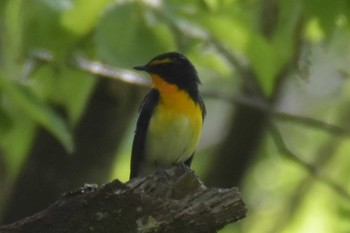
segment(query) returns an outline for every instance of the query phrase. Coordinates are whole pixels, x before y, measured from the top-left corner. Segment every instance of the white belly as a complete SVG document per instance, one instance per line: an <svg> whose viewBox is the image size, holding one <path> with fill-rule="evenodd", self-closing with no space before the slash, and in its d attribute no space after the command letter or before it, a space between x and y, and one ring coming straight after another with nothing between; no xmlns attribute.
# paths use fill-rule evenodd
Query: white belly
<svg viewBox="0 0 350 233"><path fill-rule="evenodd" d="M187 160L193 153L198 142L200 132L196 132L196 130L193 125L191 121L192 119L182 115L175 117L171 120L166 120L153 117L150 123L147 136L146 147L146 154L145 158L150 162L155 163L160 166L169 165L183 162Z"/></svg>

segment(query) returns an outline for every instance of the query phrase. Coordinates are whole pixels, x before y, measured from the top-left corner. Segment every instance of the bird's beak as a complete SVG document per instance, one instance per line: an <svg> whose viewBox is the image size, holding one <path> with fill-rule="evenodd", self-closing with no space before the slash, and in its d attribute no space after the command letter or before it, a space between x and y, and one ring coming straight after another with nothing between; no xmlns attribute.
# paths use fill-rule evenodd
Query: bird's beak
<svg viewBox="0 0 350 233"><path fill-rule="evenodd" d="M147 71L148 69L147 65L143 65L141 66L135 66L134 69L142 71Z"/></svg>

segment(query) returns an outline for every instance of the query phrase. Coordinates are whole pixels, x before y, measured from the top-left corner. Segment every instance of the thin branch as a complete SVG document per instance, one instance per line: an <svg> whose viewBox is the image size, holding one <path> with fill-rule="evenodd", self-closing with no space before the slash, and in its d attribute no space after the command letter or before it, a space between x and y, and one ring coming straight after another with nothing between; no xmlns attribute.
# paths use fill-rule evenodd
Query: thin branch
<svg viewBox="0 0 350 233"><path fill-rule="evenodd" d="M52 53L50 51L43 49L36 49L31 52L27 61L26 62L22 72L23 80L24 81L28 80L31 74L32 74L43 64L53 62L54 58Z"/></svg>
<svg viewBox="0 0 350 233"><path fill-rule="evenodd" d="M317 166L306 161L301 158L298 155L288 148L283 137L281 133L275 125L271 124L270 125L269 130L280 153L284 154L293 161L305 168L306 171L321 182L325 184L341 196L347 199L348 200L350 200L350 193L345 189L344 189L342 185L336 183L335 181L328 177L323 175L322 174Z"/></svg>
<svg viewBox="0 0 350 233"><path fill-rule="evenodd" d="M204 95L206 97L219 99L224 101L247 106L266 112L270 113L271 115L279 120L292 122L314 128L318 129L323 130L334 135L345 136L350 137L350 129L342 127L329 123L309 117L305 116L296 115L291 113L283 112L273 109L268 102L264 101L257 97L248 97L240 95L234 95L227 93L220 92L216 90L205 89L201 91Z"/></svg>
<svg viewBox="0 0 350 233"><path fill-rule="evenodd" d="M117 68L97 61L90 60L85 57L79 53L74 53L71 58L71 62L70 64L74 67L86 72L90 74L97 75L102 77L120 81L134 85L147 87L151 85L149 79L136 73L126 69ZM40 64L45 63L54 62L54 58L51 52L47 50L41 49L37 49L32 52L24 69L24 78L28 78L39 66Z"/></svg>
<svg viewBox="0 0 350 233"><path fill-rule="evenodd" d="M209 36L209 42L213 44L219 53L230 63L232 67L235 67L244 84L245 89L250 95L258 97L263 100L265 100L266 99L260 86L255 73L254 72L246 58L234 51L233 52L229 51L226 47L215 38L213 36Z"/></svg>
<svg viewBox="0 0 350 233"><path fill-rule="evenodd" d="M303 179L297 184L293 192L288 201L284 204L283 209L284 214L279 216L280 217L276 220L276 224L268 232L273 233L278 232L282 232L285 227L296 217L298 213L298 209L303 205L303 199L311 189L313 184L318 181L310 174ZM319 147L315 153L318 156L313 160L314 167L318 167L319 170L326 165L334 156L332 156L337 150L342 140L338 138L332 137L329 141L323 144Z"/></svg>
<svg viewBox="0 0 350 233"><path fill-rule="evenodd" d="M179 47L184 47L184 41L188 39L200 40L211 45L215 47L219 54L230 63L232 67L236 69L244 84L244 88L249 91L250 95L261 97L259 98L264 98L263 92L260 87L256 78L256 74L252 70L248 61L243 55L232 49L228 50L222 43L203 27L191 25L187 23L182 23L178 20L174 21L173 17L169 17L167 13L166 9L158 8L151 7L150 9L163 21L170 27L175 34ZM185 40L183 38L185 37L182 35L186 35Z"/></svg>
<svg viewBox="0 0 350 233"><path fill-rule="evenodd" d="M243 105L263 111L271 113L272 115L280 120L289 121L315 128L320 129L335 135L346 136L350 136L350 129L345 129L341 127L309 117L301 116L290 113L282 112L273 109L270 104L259 97L236 95L221 92L217 90L205 89L201 91L205 97L220 99L227 102ZM128 70L113 67L109 65L96 61L89 60L80 54L75 54L72 59L72 65L76 68L91 74L97 75L100 77L114 79L134 85L146 87L150 87L150 80L136 73ZM52 55L49 51L43 49L39 49L32 52L24 72L26 78L27 77L38 68L40 62L43 63L53 62L54 59ZM233 63L239 62L234 56L231 58ZM240 66L243 64L236 64Z"/></svg>
<svg viewBox="0 0 350 233"><path fill-rule="evenodd" d="M207 89L200 90L204 97L210 98L219 99L224 101L230 103L238 105L242 105L257 109L265 112L269 112L273 111L269 104L265 101L258 97L238 95L234 95L230 93L226 93L221 91L205 88Z"/></svg>
<svg viewBox="0 0 350 233"><path fill-rule="evenodd" d="M150 81L144 77L125 69L116 68L105 64L100 63L102 62L92 61L87 59L81 55L77 53L73 55L72 62L74 66L79 68L81 70L85 71L89 73L124 82L135 85L144 86L150 86Z"/></svg>
<svg viewBox="0 0 350 233"><path fill-rule="evenodd" d="M301 116L289 113L283 112L274 112L274 115L280 120L288 121L304 125L310 127L321 129L335 135L344 136L350 136L350 129L345 128L329 123L312 118L311 117Z"/></svg>
<svg viewBox="0 0 350 233"><path fill-rule="evenodd" d="M312 184L315 180L312 175L307 177L307 178L303 180L294 187L294 191L290 197L282 204L284 204L283 209L283 214L279 214L275 221L276 224L273 225L270 230L265 231L267 232L272 233L278 233L283 232L284 229L288 224L289 223L293 221L293 217L296 215L299 208L304 205L303 199L307 192L312 186Z"/></svg>

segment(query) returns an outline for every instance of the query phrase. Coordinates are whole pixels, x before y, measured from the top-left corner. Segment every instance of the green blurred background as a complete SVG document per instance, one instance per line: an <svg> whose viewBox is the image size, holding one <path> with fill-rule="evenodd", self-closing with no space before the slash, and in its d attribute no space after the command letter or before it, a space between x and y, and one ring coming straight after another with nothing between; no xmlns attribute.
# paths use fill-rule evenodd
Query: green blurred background
<svg viewBox="0 0 350 233"><path fill-rule="evenodd" d="M56 200L63 192L76 189L86 183L102 184L117 178L127 182L132 138L139 105L148 88L145 84L148 77L132 71L133 66L143 64L157 54L174 50L183 52L195 65L202 81L201 91L207 106L207 114L203 134L192 167L208 186L226 187L239 186L248 208L248 216L238 223L226 226L221 232L266 233L295 232L339 233L350 232L350 67L350 3L346 0L206 0L176 1L146 0L142 1L114 0L1 0L0 5L0 224L6 224L40 211Z"/></svg>

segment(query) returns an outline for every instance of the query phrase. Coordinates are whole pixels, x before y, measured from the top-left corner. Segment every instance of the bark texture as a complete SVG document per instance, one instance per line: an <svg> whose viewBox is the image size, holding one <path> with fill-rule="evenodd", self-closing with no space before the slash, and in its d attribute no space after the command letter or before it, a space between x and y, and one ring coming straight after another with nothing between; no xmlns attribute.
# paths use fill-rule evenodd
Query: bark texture
<svg viewBox="0 0 350 233"><path fill-rule="evenodd" d="M117 180L104 185L99 188L95 185L87 185L74 191L63 194L61 198L46 209L34 215L5 226L0 227L0 233L59 233L107 232L130 233L135 232L150 233L165 232L169 233L196 232L215 232L227 224L237 221L245 217L247 211L245 205L237 188L223 189L205 187L192 171L177 166L163 172L159 172L147 177L133 179L124 184Z"/></svg>

